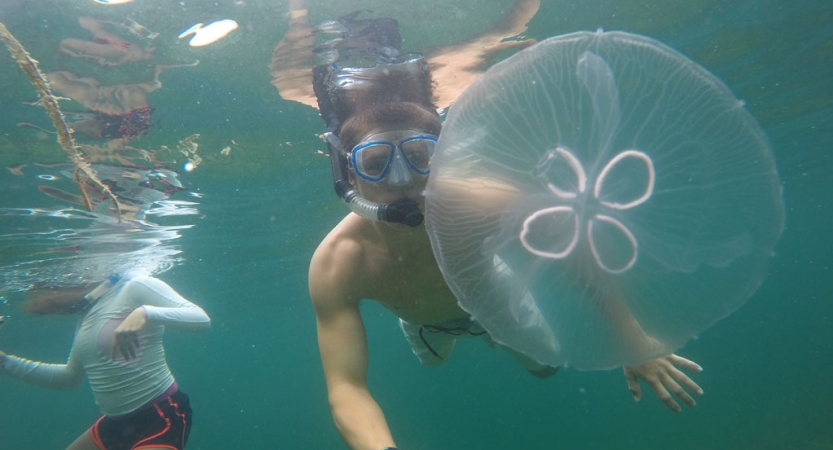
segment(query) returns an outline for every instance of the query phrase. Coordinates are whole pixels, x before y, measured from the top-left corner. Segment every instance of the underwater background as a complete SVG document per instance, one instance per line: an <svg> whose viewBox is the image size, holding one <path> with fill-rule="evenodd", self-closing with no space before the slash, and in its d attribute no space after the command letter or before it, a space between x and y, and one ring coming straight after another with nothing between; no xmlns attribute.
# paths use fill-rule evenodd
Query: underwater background
<svg viewBox="0 0 833 450"><path fill-rule="evenodd" d="M532 378L507 355L473 340L460 342L454 356L440 369L424 369L412 354L392 314L369 301L363 308L370 349L369 388L383 409L400 449L508 449L531 448L590 449L833 449L833 270L833 3L825 1L717 0L543 0L525 35L538 40L579 30L621 30L650 36L681 52L722 79L763 127L772 144L784 189L787 224L764 284L744 306L677 352L705 367L692 378L706 391L695 409L670 414L652 392L644 392L641 404L634 404L620 370L587 372L566 369L547 381ZM181 170L187 159L171 151L169 167L181 171L182 199L197 203L197 214L152 218L161 225L190 225L174 243L180 251L160 278L206 310L213 320L211 331L196 336L170 331L166 337L169 365L195 410L188 448L345 448L330 416L316 342L314 314L307 293L307 267L317 244L348 210L334 194L325 145L317 136L325 127L316 109L282 100L270 82L269 66L272 50L287 30L286 1L141 1L109 6L89 0L2 0L0 18L46 71L66 70L110 84L149 80L153 64L201 63L195 67L170 69L159 77L164 87L147 95L155 111L148 135L130 144L147 149L176 148L178 142L197 133L202 162L194 171ZM69 207L37 190L47 169L34 163L65 163L69 160L49 134L16 126L23 121L50 128L44 110L24 103L37 100L34 89L5 49L0 52L0 134L0 164L21 170L0 170L0 209L56 209ZM358 9L399 20L405 49L417 51L458 42L487 28L513 4L510 0L309 0L306 5L313 25ZM87 385L70 392L45 390L0 377L0 449L64 449L100 416ZM128 17L159 34L153 59L109 68L57 52L62 38L90 38L77 24L81 16L118 22ZM0 315L11 316L0 332L0 350L41 361L64 362L76 323L72 317L27 317L18 307L22 294L5 288ZM229 18L241 27L213 45L196 49L176 37L193 24ZM11 236L27 225L27 216L1 215L0 266L22 256L11 251Z"/></svg>

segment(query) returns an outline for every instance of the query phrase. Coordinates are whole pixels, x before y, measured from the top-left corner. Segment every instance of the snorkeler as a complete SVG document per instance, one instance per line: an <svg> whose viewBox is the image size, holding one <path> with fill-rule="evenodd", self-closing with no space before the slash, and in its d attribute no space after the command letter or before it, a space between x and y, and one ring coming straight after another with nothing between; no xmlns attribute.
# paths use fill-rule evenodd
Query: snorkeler
<svg viewBox="0 0 833 450"><path fill-rule="evenodd" d="M88 285L78 288L33 292L23 305L24 310L34 314L78 314L80 318L67 364L49 364L32 361L0 352L0 372L38 386L56 389L74 389L87 378L94 392L97 405L104 415L86 432L69 445L68 450L163 449L184 449L192 423L188 396L180 390L167 365L162 339L166 327L192 332L200 332L209 329L210 319L201 308L185 299L164 282L148 276L124 276L113 275L98 285Z"/></svg>
<svg viewBox="0 0 833 450"><path fill-rule="evenodd" d="M389 27L376 27L363 21L359 32L351 31L354 15L327 27L329 31L343 25L340 39L326 50L337 49L331 59L311 70L318 106L327 126L325 136L329 149L336 192L352 210L320 243L311 260L309 272L309 290L316 317L318 340L332 416L342 437L352 449L368 450L391 449L396 445L383 412L367 388L368 344L360 309L361 299L373 299L396 315L415 355L427 366L438 366L448 359L458 338L478 337L495 346L487 332L462 309L443 278L432 250L430 240L422 223L425 200L422 194L430 174L430 163L441 126L433 100L431 73L425 58L414 55L399 55L397 44L362 47L354 42L367 42L373 29L387 32L375 40L380 43L398 42ZM696 404L687 390L701 395L701 388L677 368L701 371L696 363L672 354L623 369L627 383L636 401L641 398L640 379L647 382L671 411L681 410L672 394L691 407ZM557 368L543 365L514 350L504 347L531 375L544 379L555 374ZM640 335L638 327L631 327L635 334L633 341L650 345L650 338ZM537 311L531 308L523 313L534 322ZM626 315L613 320L628 325L630 317ZM305 17L296 10L291 17ZM299 8L299 1L289 5ZM367 63L374 56L376 64Z"/></svg>
<svg viewBox="0 0 833 450"><path fill-rule="evenodd" d="M117 66L127 62L134 62L153 58L154 47L150 46L143 48L136 44L123 39L117 35L107 30L105 24L113 25L124 29L135 35L153 40L159 33L153 33L131 19L121 23L101 21L86 17L79 17L79 23L81 27L93 33L94 37L92 41L88 41L72 38L63 39L58 47L61 52L77 58L92 59L104 66Z"/></svg>

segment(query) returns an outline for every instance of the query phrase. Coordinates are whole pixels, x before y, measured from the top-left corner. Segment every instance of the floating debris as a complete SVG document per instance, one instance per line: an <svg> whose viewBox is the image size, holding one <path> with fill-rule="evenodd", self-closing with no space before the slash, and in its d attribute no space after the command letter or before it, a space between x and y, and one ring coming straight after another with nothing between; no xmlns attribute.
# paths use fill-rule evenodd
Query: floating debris
<svg viewBox="0 0 833 450"><path fill-rule="evenodd" d="M23 175L22 169L27 166L25 165L27 164L18 163L20 164L14 164L6 166L7 170L14 175L21 176Z"/></svg>
<svg viewBox="0 0 833 450"><path fill-rule="evenodd" d="M226 146L228 147L223 148L220 153L224 156L228 156L229 155L231 151L231 147L230 146Z"/></svg>
<svg viewBox="0 0 833 450"><path fill-rule="evenodd" d="M205 46L213 43L221 39L227 35L232 31L238 28L238 24L234 20L226 19L217 21L203 27L203 23L197 23L179 35L180 40L194 33L194 37L189 41L189 45L193 47Z"/></svg>
<svg viewBox="0 0 833 450"><path fill-rule="evenodd" d="M132 1L133 0L92 0L96 3L102 4L105 5L115 5L128 3Z"/></svg>
<svg viewBox="0 0 833 450"><path fill-rule="evenodd" d="M200 136L200 134L194 134L178 142L178 150L180 153L188 158L188 162L184 163L183 169L188 172L192 171L198 167L202 161L202 158L196 154L199 145L195 142Z"/></svg>

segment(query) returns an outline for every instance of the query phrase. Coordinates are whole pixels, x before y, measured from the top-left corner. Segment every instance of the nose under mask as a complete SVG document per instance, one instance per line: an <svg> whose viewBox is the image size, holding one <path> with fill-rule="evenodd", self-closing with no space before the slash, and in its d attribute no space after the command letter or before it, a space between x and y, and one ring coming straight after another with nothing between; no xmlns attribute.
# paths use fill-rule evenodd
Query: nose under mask
<svg viewBox="0 0 833 450"><path fill-rule="evenodd" d="M391 163L390 171L387 175L387 180L390 185L397 186L402 186L411 183L412 179L411 170L406 160L402 155L400 150L396 149L393 160Z"/></svg>

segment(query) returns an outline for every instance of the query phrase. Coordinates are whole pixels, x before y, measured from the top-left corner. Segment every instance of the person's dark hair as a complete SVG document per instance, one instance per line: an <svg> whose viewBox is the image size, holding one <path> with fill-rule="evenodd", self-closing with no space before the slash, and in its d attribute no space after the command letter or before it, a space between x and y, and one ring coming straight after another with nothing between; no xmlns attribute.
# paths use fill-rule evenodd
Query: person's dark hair
<svg viewBox="0 0 833 450"><path fill-rule="evenodd" d="M365 136L370 129L376 127L402 127L402 129L416 129L432 135L438 136L442 127L436 112L417 103L405 102L388 102L363 110L346 120L343 124L338 134L342 149L346 153L350 152Z"/></svg>
<svg viewBox="0 0 833 450"><path fill-rule="evenodd" d="M72 314L76 305L82 301L82 297L88 293L96 287L98 283L88 283L83 285L66 288L33 288L26 292L25 299L21 306L24 311L36 315L47 315L51 314L64 315Z"/></svg>

